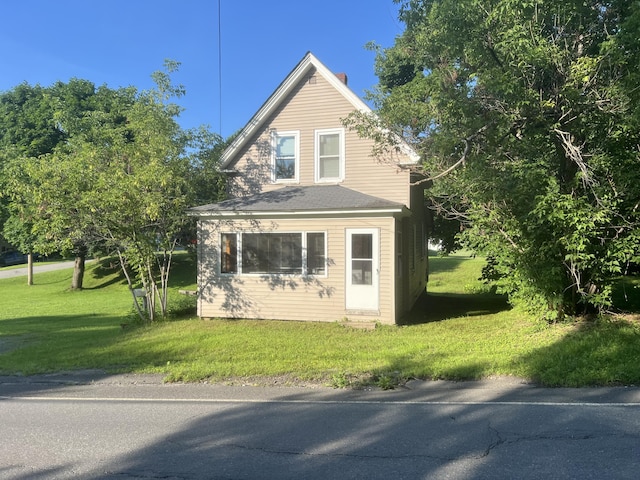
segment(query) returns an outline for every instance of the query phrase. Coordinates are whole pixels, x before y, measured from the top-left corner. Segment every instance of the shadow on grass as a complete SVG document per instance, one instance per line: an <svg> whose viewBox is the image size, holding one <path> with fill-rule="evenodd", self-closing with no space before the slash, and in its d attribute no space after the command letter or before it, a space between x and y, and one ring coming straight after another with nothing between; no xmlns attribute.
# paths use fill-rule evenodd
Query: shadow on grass
<svg viewBox="0 0 640 480"><path fill-rule="evenodd" d="M127 281L122 273L120 263L116 257L106 257L99 260L95 266L91 270L87 270L94 281L91 286L86 286L82 289L89 290L101 289L116 284L127 285ZM196 262L195 255L188 252L175 252L173 256L169 278L170 286L178 288L189 287L196 284ZM135 272L129 272L133 279L135 277Z"/></svg>
<svg viewBox="0 0 640 480"><path fill-rule="evenodd" d="M173 257L172 262L171 273L169 281L172 287L181 288L190 287L196 284L197 267L195 254L186 251L184 252L176 252Z"/></svg>
<svg viewBox="0 0 640 480"><path fill-rule="evenodd" d="M5 345L0 350L0 372L4 375L27 375L76 370L113 368L121 367L129 361L109 352L112 347L127 338L130 328L126 327L122 317L107 315L91 314L87 315L65 315L35 316L2 320L1 325L0 346Z"/></svg>
<svg viewBox="0 0 640 480"><path fill-rule="evenodd" d="M520 363L527 378L546 386L566 386L573 387L615 385L640 385L640 328L637 322L613 318L591 321L577 322L569 332L558 341L547 347L537 349L517 359L515 363Z"/></svg>
<svg viewBox="0 0 640 480"><path fill-rule="evenodd" d="M98 260L96 265L85 273L90 275L92 281L91 282L86 282L82 289L87 290L94 290L106 288L106 287L117 284L126 285L126 280L122 274L119 262L116 257L106 257Z"/></svg>
<svg viewBox="0 0 640 480"><path fill-rule="evenodd" d="M439 255L434 255L430 253L430 259L437 259L437 261L430 261L429 266L429 270L431 274L455 271L460 265L462 263L466 261L471 257L458 254L456 255L449 255L445 256Z"/></svg>
<svg viewBox="0 0 640 480"><path fill-rule="evenodd" d="M467 317L494 314L511 309L506 297L488 294L463 294L429 293L425 292L416 302L412 309L402 320L401 325L413 325L440 321L453 318Z"/></svg>
<svg viewBox="0 0 640 480"><path fill-rule="evenodd" d="M615 307L618 311L627 312L640 313L640 275L630 275L626 276L620 277L614 285L612 296Z"/></svg>

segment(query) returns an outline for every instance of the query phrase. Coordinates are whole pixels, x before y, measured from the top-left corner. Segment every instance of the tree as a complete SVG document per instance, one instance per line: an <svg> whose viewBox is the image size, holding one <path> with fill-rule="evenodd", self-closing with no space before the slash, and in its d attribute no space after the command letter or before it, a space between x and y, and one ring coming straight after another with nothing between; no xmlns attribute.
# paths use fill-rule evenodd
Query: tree
<svg viewBox="0 0 640 480"><path fill-rule="evenodd" d="M4 203L10 216L4 230L8 239L23 251L34 251L47 255L57 251L75 256L75 266L71 284L71 289L81 289L83 285L84 264L91 247L96 245L93 233L82 220L81 213L76 204L82 190L92 188L82 164L62 161L62 152L69 152L68 143L71 138L89 138L92 132L90 125L98 117L103 125L123 124L126 120L119 112L132 103L134 92L130 89L111 90L104 86L96 89L93 83L85 80L73 79L68 83L58 82L50 87L21 85L0 97L0 122L4 128L0 141L4 162Z"/></svg>
<svg viewBox="0 0 640 480"><path fill-rule="evenodd" d="M135 287L134 280L139 281L146 294L148 311L139 313L144 318L154 319L156 304L164 317L167 310L167 289L172 255L179 239L179 234L186 219L185 210L187 206L187 159L182 154L183 141L180 137L180 129L162 105L149 98L138 99L128 114L128 129L133 137L132 141L115 142L109 146L104 145L96 152L94 144L79 145L80 156L91 159L97 153L104 156L106 160L98 164L94 191L87 194L84 199L84 204L90 215L93 227L117 254L132 293Z"/></svg>
<svg viewBox="0 0 640 480"><path fill-rule="evenodd" d="M224 192L224 178L216 166L224 144L219 136L211 133L204 127L191 131L183 131L175 120L182 109L170 100L184 94L184 87L171 84L170 74L178 68L178 62L167 61L165 70L152 74L157 88L140 92L132 87L114 90L82 80L73 80L67 84L59 83L45 89L37 87L37 95L16 95L29 88L21 86L8 94L9 101L14 97L31 99L6 110L2 120L8 126L0 150L3 156L3 194L10 216L4 230L22 247L49 253L54 251L73 252L77 259L71 288L82 288L85 255L95 248L117 255L141 318L153 320L158 306L163 317L167 314L168 282L173 252L193 222L185 214L186 207L198 201L217 201ZM33 125L53 126L58 135L39 150L33 149L34 141L49 132L44 128L15 133L14 123L33 117L38 120ZM143 311L136 299L137 286L145 291L147 310ZM14 110L21 112L18 117L11 116Z"/></svg>
<svg viewBox="0 0 640 480"><path fill-rule="evenodd" d="M94 188L83 189L77 204L87 223L85 229L94 232L118 257L141 319L154 320L157 307L163 317L167 314L168 283L173 253L189 221L185 212L191 198L195 197L193 187L189 180L197 177L198 167L192 162L193 158L210 157L204 153L217 150L211 142L217 142L219 137L181 130L175 119L181 109L169 101L174 95L183 95L183 89L172 85L168 76L178 65L172 62L166 64L167 71L154 73L157 89L135 94L131 102L119 111L126 121L105 123L99 115L88 119L86 133L71 138L55 165L70 164L80 165ZM147 309L143 312L136 300L136 287L143 287ZM210 185L210 192L216 192L216 185Z"/></svg>
<svg viewBox="0 0 640 480"><path fill-rule="evenodd" d="M190 142L189 149L191 153L190 164L190 174L189 183L191 187L190 204L195 205L203 205L224 200L226 191L226 176L220 171L219 162L221 155L234 138L234 135L224 141L220 135L210 132L205 126L190 132Z"/></svg>
<svg viewBox="0 0 640 480"><path fill-rule="evenodd" d="M13 90L0 95L0 174L0 234L23 252L27 252L29 256L27 283L31 285L33 281L32 269L34 238L30 230L30 219L24 216L26 212L10 208L10 185L17 178L24 178L22 170L9 167L9 162L16 162L19 158L40 155L50 152L64 138L64 134L55 123L53 113L53 104L46 90L38 85L33 87L25 83L17 86Z"/></svg>
<svg viewBox="0 0 640 480"><path fill-rule="evenodd" d="M512 300L550 319L611 306L611 284L640 249L640 56L640 3L623 0L598 1L592 0L395 0L400 6L399 18L407 27L390 49L377 48L376 69L380 83L371 95L381 120L355 114L347 123L389 147L399 135L412 144L422 155L424 172L433 184L429 194L437 213L462 223L460 242L492 259L485 272Z"/></svg>

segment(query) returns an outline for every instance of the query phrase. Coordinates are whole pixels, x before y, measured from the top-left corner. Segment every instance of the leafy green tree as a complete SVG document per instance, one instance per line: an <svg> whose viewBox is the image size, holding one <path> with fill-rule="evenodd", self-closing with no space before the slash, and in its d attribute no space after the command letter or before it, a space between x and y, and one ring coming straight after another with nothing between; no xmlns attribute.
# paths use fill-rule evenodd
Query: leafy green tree
<svg viewBox="0 0 640 480"><path fill-rule="evenodd" d="M221 155L234 138L233 136L224 141L220 135L210 132L205 126L190 132L190 180L191 191L190 204L195 205L203 205L224 200L226 192L226 176L220 171L219 162Z"/></svg>
<svg viewBox="0 0 640 480"><path fill-rule="evenodd" d="M172 255L179 240L179 233L186 221L188 158L184 153L186 138L173 117L172 110L153 94L145 93L138 97L127 113L127 131L117 129L112 132L114 141L96 147L94 142L77 145L80 155L91 163L96 154L105 157L96 164L95 190L83 197L94 228L117 253L132 293L138 281L146 293L148 318L153 321L157 305L164 317L167 310L167 291ZM146 312L138 311L143 318ZM129 272L136 274L133 279Z"/></svg>
<svg viewBox="0 0 640 480"><path fill-rule="evenodd" d="M113 90L105 86L97 88L90 82L77 80L31 91L25 84L8 93L7 98L29 99L9 102L2 121L8 126L1 145L3 194L10 216L4 230L22 247L45 253L56 251L73 252L77 260L71 288L82 288L85 258L88 252L97 248L117 255L141 318L154 320L157 307L163 316L167 313L167 290L173 252L183 238L192 235L193 221L185 215L186 207L201 202L208 203L220 199L224 191L224 179L218 168L218 160L224 145L223 139L203 128L191 131L183 131L175 120L181 110L171 99L184 94L184 87L172 85L170 74L178 68L179 63L168 61L165 71L153 73L157 88L139 93L134 87ZM37 129L21 131L14 124L33 117ZM143 311L136 299L136 286L145 290L147 310ZM52 138L36 149L35 145L47 134ZM14 109L21 115L11 116Z"/></svg>
<svg viewBox="0 0 640 480"><path fill-rule="evenodd" d="M20 250L29 254L29 266L28 285L32 284L32 272L33 250L35 239L30 230L30 219L24 210L16 211L10 207L10 198L9 194L10 184L17 178L24 178L23 172L9 167L9 163L24 157L41 155L50 152L64 139L65 135L54 121L54 106L47 90L39 85L33 86L24 83L0 95L0 234Z"/></svg>
<svg viewBox="0 0 640 480"><path fill-rule="evenodd" d="M552 320L570 314L609 307L612 282L640 250L640 2L624 0L395 0L400 6L399 16L406 28L389 49L377 48L376 68L380 83L372 94L381 120L356 114L347 122L385 147L390 148L400 135L421 153L434 207L442 216L459 221L464 228L459 241L492 259L489 275L512 300Z"/></svg>
<svg viewBox="0 0 640 480"><path fill-rule="evenodd" d="M10 216L4 230L9 240L24 251L30 252L34 250L47 255L57 251L75 256L75 265L71 288L82 289L85 259L96 239L81 221L76 203L81 190L93 188L84 175L82 166L62 162L60 153L68 149L69 139L91 135L90 124L98 117L103 124L122 124L127 120L119 112L133 101L133 93L130 88L113 91L104 86L97 89L90 81L74 79L67 83L58 82L50 87L30 87L24 84L0 97L0 121L5 127L0 150L3 154L3 197L6 210Z"/></svg>
<svg viewBox="0 0 640 480"><path fill-rule="evenodd" d="M39 85L33 86L23 83L11 90L0 95L0 151L4 152L3 159L9 154L27 156L36 156L51 152L66 136L64 131L59 128L55 121L54 115L55 105L48 89Z"/></svg>

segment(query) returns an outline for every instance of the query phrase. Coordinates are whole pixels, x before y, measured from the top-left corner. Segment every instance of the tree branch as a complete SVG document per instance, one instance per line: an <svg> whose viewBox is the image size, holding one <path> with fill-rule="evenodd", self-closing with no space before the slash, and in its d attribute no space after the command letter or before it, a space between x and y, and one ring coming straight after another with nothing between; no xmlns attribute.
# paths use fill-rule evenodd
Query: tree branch
<svg viewBox="0 0 640 480"><path fill-rule="evenodd" d="M419 185L427 182L431 182L445 176L455 169L459 166L464 164L470 151L471 147L471 142L477 137L489 128L490 124L486 124L471 135L461 140L465 143L465 148L460 159L455 162L452 166L434 176L419 180L419 181L411 183L411 185Z"/></svg>

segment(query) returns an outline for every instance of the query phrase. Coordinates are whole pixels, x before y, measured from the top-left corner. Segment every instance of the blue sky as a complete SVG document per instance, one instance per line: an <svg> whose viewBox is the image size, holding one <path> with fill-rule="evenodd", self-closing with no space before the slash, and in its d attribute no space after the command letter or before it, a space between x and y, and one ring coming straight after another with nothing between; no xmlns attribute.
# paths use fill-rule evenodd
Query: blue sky
<svg viewBox="0 0 640 480"><path fill-rule="evenodd" d="M218 0L9 0L2 3L2 27L0 31L0 91L6 91L23 82L48 86L59 80L65 82L74 77L115 88L132 85L144 89L152 87L151 73L162 68L165 58L183 63L173 80L186 86L187 95L178 101L186 109L178 120L185 129L205 124L225 137L242 128L308 50L333 71L347 73L350 87L361 97L378 82L373 70L374 54L363 47L372 40L384 47L392 46L395 37L402 32L402 25L397 19L397 7L392 0L320 0L311 2L302 0L220 0L221 64L219 69Z"/></svg>

